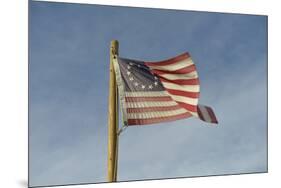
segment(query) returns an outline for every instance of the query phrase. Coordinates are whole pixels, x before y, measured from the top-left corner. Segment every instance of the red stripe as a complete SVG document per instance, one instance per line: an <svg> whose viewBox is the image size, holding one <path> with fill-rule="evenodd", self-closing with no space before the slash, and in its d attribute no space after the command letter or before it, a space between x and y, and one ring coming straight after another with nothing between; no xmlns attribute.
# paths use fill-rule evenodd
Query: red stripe
<svg viewBox="0 0 281 188"><path fill-rule="evenodd" d="M208 113L211 118L211 122L214 123L218 124L218 122L215 115L213 111L210 107L206 107L206 109Z"/></svg>
<svg viewBox="0 0 281 188"><path fill-rule="evenodd" d="M127 108L127 113L139 113L148 112L163 111L167 111L180 109L183 108L178 105L174 105L176 106L160 107L153 107L137 108Z"/></svg>
<svg viewBox="0 0 281 188"><path fill-rule="evenodd" d="M162 82L166 82L171 83L182 85L199 85L199 80L198 78L192 79L187 79L189 80L185 79L169 80L166 79L161 77L160 79Z"/></svg>
<svg viewBox="0 0 281 188"><path fill-rule="evenodd" d="M145 125L150 124L163 122L172 121L180 119L187 118L193 116L189 113L188 112L181 114L177 115L164 117L158 118L141 119L128 119L128 125Z"/></svg>
<svg viewBox="0 0 281 188"><path fill-rule="evenodd" d="M170 89L165 88L167 92L173 95L186 96L184 97L195 98L199 98L199 92L190 92L182 91L178 90Z"/></svg>
<svg viewBox="0 0 281 188"><path fill-rule="evenodd" d="M125 97L125 101L128 102L141 102L156 101L172 101L172 98L169 96L162 96L164 97L160 96L162 97Z"/></svg>
<svg viewBox="0 0 281 188"><path fill-rule="evenodd" d="M194 64L192 65L190 65L186 67L179 69L178 69L174 71L160 70L152 69L151 72L158 75L165 74L185 74L190 73L196 70L196 68Z"/></svg>
<svg viewBox="0 0 281 188"><path fill-rule="evenodd" d="M188 110L189 111L193 112L197 112L197 105L193 105L181 102L176 101L180 106Z"/></svg>
<svg viewBox="0 0 281 188"><path fill-rule="evenodd" d="M205 120L201 111L198 105L197 107L197 111L198 115L201 120L205 121Z"/></svg>
<svg viewBox="0 0 281 188"><path fill-rule="evenodd" d="M187 52L182 54L167 60L154 62L145 62L145 65L150 66L161 66L168 65L181 61L190 57L190 56Z"/></svg>

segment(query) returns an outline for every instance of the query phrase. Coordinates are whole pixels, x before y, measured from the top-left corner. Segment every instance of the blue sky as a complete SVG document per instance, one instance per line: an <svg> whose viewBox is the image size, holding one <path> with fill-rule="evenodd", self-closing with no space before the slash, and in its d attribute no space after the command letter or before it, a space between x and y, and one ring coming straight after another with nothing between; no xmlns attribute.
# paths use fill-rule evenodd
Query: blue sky
<svg viewBox="0 0 281 188"><path fill-rule="evenodd" d="M156 61L172 57L186 51L190 53L197 67L201 83L200 103L213 107L220 124L215 127L197 119L192 118L150 126L129 127L120 137L118 181L194 176L262 172L267 171L267 17L262 16L180 11L104 6L58 3L37 2L30 2L29 38L29 131L30 186L44 185L105 182L107 163L107 102L108 92L109 46L112 39L118 39L120 56L140 60Z"/></svg>

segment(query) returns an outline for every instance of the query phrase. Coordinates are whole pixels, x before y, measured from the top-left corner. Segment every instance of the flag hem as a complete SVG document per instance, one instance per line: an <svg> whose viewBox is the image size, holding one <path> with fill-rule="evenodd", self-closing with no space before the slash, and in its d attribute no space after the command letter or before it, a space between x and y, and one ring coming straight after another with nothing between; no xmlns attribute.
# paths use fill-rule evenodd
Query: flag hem
<svg viewBox="0 0 281 188"><path fill-rule="evenodd" d="M124 84L121 77L121 74L118 62L118 57L117 55L114 59L113 57L113 64L116 77L116 81L118 89L119 100L121 105L122 118L123 122L124 125L128 125L127 114L125 106L126 106L125 97L124 88Z"/></svg>

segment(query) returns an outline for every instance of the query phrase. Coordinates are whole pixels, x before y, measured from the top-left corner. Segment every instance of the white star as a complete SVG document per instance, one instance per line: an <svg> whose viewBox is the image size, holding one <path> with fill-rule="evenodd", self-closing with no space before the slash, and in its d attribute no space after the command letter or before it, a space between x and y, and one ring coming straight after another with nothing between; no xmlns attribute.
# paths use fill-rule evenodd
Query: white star
<svg viewBox="0 0 281 188"><path fill-rule="evenodd" d="M152 89L154 87L151 85L149 85L149 89Z"/></svg>
<svg viewBox="0 0 281 188"><path fill-rule="evenodd" d="M128 65L127 68L128 69L130 69L132 67Z"/></svg>
<svg viewBox="0 0 281 188"><path fill-rule="evenodd" d="M130 75L132 73L129 71L127 71L127 75Z"/></svg>
<svg viewBox="0 0 281 188"><path fill-rule="evenodd" d="M154 82L154 85L157 86L158 84L158 82Z"/></svg>
<svg viewBox="0 0 281 188"><path fill-rule="evenodd" d="M129 80L132 81L135 79L133 77L129 77Z"/></svg>
<svg viewBox="0 0 281 188"><path fill-rule="evenodd" d="M140 68L141 66L138 64L137 66Z"/></svg>
<svg viewBox="0 0 281 188"><path fill-rule="evenodd" d="M133 84L136 86L140 85L136 82Z"/></svg>
<svg viewBox="0 0 281 188"><path fill-rule="evenodd" d="M157 80L159 78L156 76L154 76L154 79Z"/></svg>
<svg viewBox="0 0 281 188"><path fill-rule="evenodd" d="M146 86L144 85L142 85L142 89L145 89Z"/></svg>

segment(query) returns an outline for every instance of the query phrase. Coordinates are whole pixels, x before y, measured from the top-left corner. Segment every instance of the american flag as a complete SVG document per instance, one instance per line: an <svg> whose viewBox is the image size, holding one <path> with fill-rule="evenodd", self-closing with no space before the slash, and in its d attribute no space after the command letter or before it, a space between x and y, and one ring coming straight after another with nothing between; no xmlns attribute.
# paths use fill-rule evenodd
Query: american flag
<svg viewBox="0 0 281 188"><path fill-rule="evenodd" d="M115 58L114 63L115 72L117 82L120 101L125 125L143 125L176 120L191 117L196 117L206 122L213 123L218 123L213 110L209 107L198 104L200 88L199 80L195 65L188 53L184 53L173 58L167 60L156 62L147 62L117 57Z"/></svg>

